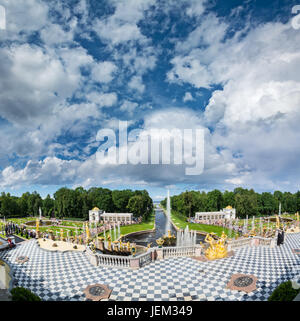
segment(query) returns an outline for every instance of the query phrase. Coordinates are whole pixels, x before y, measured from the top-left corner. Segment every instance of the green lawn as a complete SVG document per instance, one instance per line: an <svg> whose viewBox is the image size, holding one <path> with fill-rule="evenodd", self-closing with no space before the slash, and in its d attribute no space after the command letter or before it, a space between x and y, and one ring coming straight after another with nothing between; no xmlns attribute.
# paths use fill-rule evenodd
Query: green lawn
<svg viewBox="0 0 300 321"><path fill-rule="evenodd" d="M192 230L200 231L208 233L213 232L217 234L219 236L221 236L223 230L227 235L230 234L229 230L220 226L208 225L205 224L191 223L186 222L186 217L177 212L173 211L171 211L171 218L173 222L177 227L181 229L185 229L188 224L189 229ZM234 237L234 232L232 232L232 237Z"/></svg>
<svg viewBox="0 0 300 321"><path fill-rule="evenodd" d="M52 231L56 236L56 232L60 235L61 228L63 230L63 234L66 238L68 234L67 231L69 231L69 236L71 236L71 230L73 234L74 235L72 236L77 235L77 230L76 225L74 226L67 227L53 226L41 226L39 227L39 231L43 233L46 232ZM28 218L16 219L7 219L6 222L10 221L15 223L18 224L22 224L29 221L34 221L37 219L34 217L26 217ZM82 234L83 230L83 223L78 224L77 222L79 229L79 234ZM27 230L36 230L36 226L29 226L31 227L26 227ZM2 231L3 222L0 222L0 228ZM20 236L22 236L19 234L15 234ZM25 238L25 236L22 237Z"/></svg>
<svg viewBox="0 0 300 321"><path fill-rule="evenodd" d="M147 230L150 230L154 228L155 217L155 213L153 212L147 220L139 224L137 224L122 226L120 228L120 232L123 236L128 234L130 233ZM112 240L113 241L114 241L114 237L113 232L111 236ZM103 233L102 233L98 235L103 237ZM106 237L108 234L110 233L106 233Z"/></svg>

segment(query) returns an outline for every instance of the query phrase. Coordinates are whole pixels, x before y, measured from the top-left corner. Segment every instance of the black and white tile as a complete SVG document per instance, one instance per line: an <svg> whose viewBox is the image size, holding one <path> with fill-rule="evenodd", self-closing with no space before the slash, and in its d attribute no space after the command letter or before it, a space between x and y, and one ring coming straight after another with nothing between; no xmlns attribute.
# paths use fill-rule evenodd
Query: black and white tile
<svg viewBox="0 0 300 321"><path fill-rule="evenodd" d="M191 258L184 257L178 258L172 258L154 262L138 270L102 267L95 267L90 264L84 253L74 252L51 252L40 249L37 245L35 239L25 242L13 249L8 251L0 252L0 257L6 260L11 265L18 286L26 287L38 295L44 300L51 300L79 301L86 300L83 291L88 285L96 283L108 285L112 290L109 300L126 301L184 301L188 300L219 301L265 301L276 287L281 283L290 279L300 273L300 257L291 251L300 247L300 233L286 236L284 245L275 248L261 247L251 247L241 248L235 251L235 256L216 261L200 262ZM252 274L258 277L257 290L250 293L229 290L225 287L234 273ZM16 258L21 255L30 257L28 261L23 264L16 263Z"/></svg>

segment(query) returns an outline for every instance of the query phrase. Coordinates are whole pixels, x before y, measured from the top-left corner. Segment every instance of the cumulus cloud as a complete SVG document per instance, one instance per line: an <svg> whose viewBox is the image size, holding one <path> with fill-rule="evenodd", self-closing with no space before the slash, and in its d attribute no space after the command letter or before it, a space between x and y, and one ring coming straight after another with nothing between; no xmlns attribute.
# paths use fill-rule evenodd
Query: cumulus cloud
<svg viewBox="0 0 300 321"><path fill-rule="evenodd" d="M298 156L299 130L295 126L299 120L300 86L299 52L300 34L291 28L289 23L266 23L254 28L241 40L238 34L234 37L223 41L223 32L216 32L221 36L206 42L211 44L201 49L197 48L194 31L188 36L187 40L177 45L179 55L174 57L171 62L175 65L168 75L168 80L183 84L188 83L197 88L204 87L208 88L214 84L221 84L224 89L214 91L204 112L204 124L214 128L212 135L212 144L215 148L227 150L233 156L232 161L241 168L236 172L232 172L233 177L225 181L234 184L239 183L259 185L264 182L266 188L273 188L277 186L281 176L289 177L290 184L297 188L297 178L292 178L298 166L295 161Z"/></svg>
<svg viewBox="0 0 300 321"><path fill-rule="evenodd" d="M190 92L186 92L183 98L183 102L189 101L193 101L194 99L191 93Z"/></svg>
<svg viewBox="0 0 300 321"><path fill-rule="evenodd" d="M105 62L101 62L94 65L92 71L92 76L93 80L102 83L108 83L112 81L114 77L114 73L116 72L117 68L117 66L113 63L109 61L103 61Z"/></svg>
<svg viewBox="0 0 300 321"><path fill-rule="evenodd" d="M140 76L133 76L130 81L128 85L129 88L133 90L135 90L140 93L143 93L145 89L145 85L143 84L142 79Z"/></svg>
<svg viewBox="0 0 300 321"><path fill-rule="evenodd" d="M113 45L118 45L118 44L130 41L145 41L146 39L142 34L137 24L143 17L144 11L149 8L149 6L155 2L154 0L147 0L137 1L133 0L125 1L114 1L112 2L115 8L115 13L106 18L96 20L94 28L95 32L99 35L102 40L110 42Z"/></svg>
<svg viewBox="0 0 300 321"><path fill-rule="evenodd" d="M113 92L111 93L105 93L91 92L91 93L87 95L88 99L93 102L97 104L101 107L110 107L116 104L118 99L117 96L117 94Z"/></svg>
<svg viewBox="0 0 300 321"><path fill-rule="evenodd" d="M3 44L0 49L0 59L6 63L0 65L0 135L7 138L0 145L1 187L37 184L68 184L89 186L100 184L144 184L162 186L188 183L208 189L212 187L231 188L239 185L264 189L288 188L295 189L298 185L300 132L298 126L300 119L300 33L292 28L290 23L273 22L265 23L228 35L230 25L213 13L206 13L206 1L185 1L181 21L196 21L193 29L179 39L173 39L174 51L161 47L150 35L153 30L143 29L142 25L147 23L145 16L155 18L156 11L149 15L154 6L162 8L160 14L168 16L163 22L166 31L171 21L170 14L178 8L176 2L160 4L153 0L135 1L113 1L109 3L112 10L91 22L88 18L88 6L86 0L80 0L72 8L59 1L47 2L36 0L0 0L8 10L8 25ZM203 174L195 177L185 175L185 165L101 165L96 161L95 150L100 145L95 139L95 128L108 127L118 131L118 114L126 113L131 118L130 125L141 129L141 133L148 134L151 128L168 129L190 129L203 128L205 132L205 166ZM183 86L183 102L194 101L195 106L203 88L212 92L208 103L201 102L198 109L192 110L180 106L174 107L175 101L173 94L174 85ZM93 38L92 30L97 33L106 54L96 58L79 44L78 37ZM159 82L170 97L170 101L158 99L147 74L151 70L155 78L164 75L166 82ZM27 40L34 35L40 37L41 43ZM151 103L142 99L145 95L154 96ZM164 68L154 69L160 62ZM131 143L134 147L140 145L139 141ZM143 107L150 103L153 109ZM174 36L176 28L169 32ZM98 44L99 38L91 40Z"/></svg>

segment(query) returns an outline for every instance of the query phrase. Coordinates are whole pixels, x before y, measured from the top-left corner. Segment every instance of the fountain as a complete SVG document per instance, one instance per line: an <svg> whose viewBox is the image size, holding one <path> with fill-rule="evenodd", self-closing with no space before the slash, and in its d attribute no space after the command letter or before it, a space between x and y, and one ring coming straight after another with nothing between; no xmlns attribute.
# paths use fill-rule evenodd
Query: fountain
<svg viewBox="0 0 300 321"><path fill-rule="evenodd" d="M166 222L165 233L166 235L171 229L171 222L170 224L171 218L171 212L170 197L170 193L168 189L167 196L167 205L166 214L167 218Z"/></svg>
<svg viewBox="0 0 300 321"><path fill-rule="evenodd" d="M196 245L196 238L197 236L196 231L192 230L193 231L189 231L189 227L187 225L184 231L181 231L181 230L177 232L177 240L176 245L177 247L188 246L192 246Z"/></svg>
<svg viewBox="0 0 300 321"><path fill-rule="evenodd" d="M114 223L114 240L116 241L117 240L116 229L116 223Z"/></svg>
<svg viewBox="0 0 300 321"><path fill-rule="evenodd" d="M260 234L262 237L263 231L262 219L260 216L260 224L259 222L260 226Z"/></svg>
<svg viewBox="0 0 300 321"><path fill-rule="evenodd" d="M120 231L120 222L118 222L118 239L119 239L121 234Z"/></svg>

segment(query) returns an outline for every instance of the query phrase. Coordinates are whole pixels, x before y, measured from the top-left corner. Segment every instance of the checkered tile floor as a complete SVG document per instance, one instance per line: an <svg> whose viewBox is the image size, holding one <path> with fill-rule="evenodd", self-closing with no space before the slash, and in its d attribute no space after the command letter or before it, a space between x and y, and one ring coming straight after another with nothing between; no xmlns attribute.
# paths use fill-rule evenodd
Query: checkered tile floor
<svg viewBox="0 0 300 321"><path fill-rule="evenodd" d="M265 301L279 284L292 278L300 273L300 257L292 252L292 249L299 248L300 242L300 233L292 235L285 235L285 245L271 249L266 247L242 248L235 251L236 256L216 261L200 262L191 258L184 257L168 259L154 262L139 270L120 269L116 268L95 267L90 264L84 253L69 252L65 253L44 251L38 247L35 240L28 241L9 251L0 252L0 258L4 259L12 266L18 286L22 286L28 288L45 300L84 301L85 297L83 291L88 285L96 283L106 284L113 290L109 300L131 301L186 301L190 300L219 301ZM252 274L258 277L257 290L250 293L229 290L225 287L234 273ZM16 263L16 258L21 255L29 257L29 261L23 264Z"/></svg>

